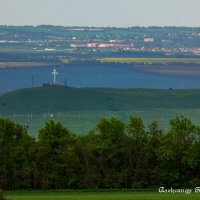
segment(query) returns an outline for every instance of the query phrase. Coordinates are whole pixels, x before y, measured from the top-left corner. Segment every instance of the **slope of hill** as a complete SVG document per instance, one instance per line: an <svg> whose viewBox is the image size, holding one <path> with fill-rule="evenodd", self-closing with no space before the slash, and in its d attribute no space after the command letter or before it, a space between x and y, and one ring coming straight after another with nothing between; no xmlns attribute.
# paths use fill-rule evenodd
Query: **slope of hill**
<svg viewBox="0 0 200 200"><path fill-rule="evenodd" d="M200 102L199 104L200 94L200 90L164 90L142 89L116 89L94 88L70 88L62 86L51 86L47 87L30 88L14 91L1 96L0 97L0 114L19 113L26 113L30 112L33 113L54 112L77 111L94 111L103 110L107 111L130 110L151 110L159 108L180 109L193 109L200 108Z"/></svg>

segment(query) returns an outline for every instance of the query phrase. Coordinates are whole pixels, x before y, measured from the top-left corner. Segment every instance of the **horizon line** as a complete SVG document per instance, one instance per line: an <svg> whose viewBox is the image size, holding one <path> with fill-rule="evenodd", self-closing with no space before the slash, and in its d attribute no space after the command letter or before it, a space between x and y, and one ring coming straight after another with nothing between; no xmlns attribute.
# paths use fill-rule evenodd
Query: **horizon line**
<svg viewBox="0 0 200 200"><path fill-rule="evenodd" d="M63 25L47 24L43 24L33 25L29 24L28 26L28 24L20 25L4 24L0 24L0 26L5 26L10 27L8 26L21 27L35 27L46 26L63 27L67 27L84 28L133 28L137 27L144 28L149 28L153 27L162 28L175 28L173 27L178 28L200 28L200 26L193 26L177 25L150 25L146 26L142 25L128 26L102 26L86 25Z"/></svg>

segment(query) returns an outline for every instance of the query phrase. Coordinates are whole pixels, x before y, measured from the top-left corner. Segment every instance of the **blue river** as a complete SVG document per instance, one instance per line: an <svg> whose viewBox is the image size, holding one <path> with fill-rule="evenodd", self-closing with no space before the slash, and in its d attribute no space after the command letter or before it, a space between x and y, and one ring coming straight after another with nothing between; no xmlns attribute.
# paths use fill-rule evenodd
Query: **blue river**
<svg viewBox="0 0 200 200"><path fill-rule="evenodd" d="M195 89L200 88L200 79L195 79L184 77L178 77L166 75L149 73L141 71L139 71L128 65L123 64L114 66L103 64L99 65L75 64L69 64L64 66L56 67L56 69L59 74L57 77L57 82L62 85L68 84L66 85L73 87L85 87L118 88L143 88L166 89L170 88L179 89ZM22 68L4 69L0 69L0 94L4 93L18 89L31 87L35 87L43 85L43 83L53 83L53 76L51 73L54 68L50 66L51 67L33 68Z"/></svg>

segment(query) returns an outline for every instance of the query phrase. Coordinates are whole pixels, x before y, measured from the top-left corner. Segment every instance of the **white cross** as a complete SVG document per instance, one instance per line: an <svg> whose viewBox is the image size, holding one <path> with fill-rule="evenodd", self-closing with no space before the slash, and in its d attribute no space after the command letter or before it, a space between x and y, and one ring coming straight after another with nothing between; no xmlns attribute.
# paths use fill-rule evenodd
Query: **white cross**
<svg viewBox="0 0 200 200"><path fill-rule="evenodd" d="M54 77L54 81L53 84L56 84L56 75L58 75L58 73L54 67L54 69L52 73Z"/></svg>

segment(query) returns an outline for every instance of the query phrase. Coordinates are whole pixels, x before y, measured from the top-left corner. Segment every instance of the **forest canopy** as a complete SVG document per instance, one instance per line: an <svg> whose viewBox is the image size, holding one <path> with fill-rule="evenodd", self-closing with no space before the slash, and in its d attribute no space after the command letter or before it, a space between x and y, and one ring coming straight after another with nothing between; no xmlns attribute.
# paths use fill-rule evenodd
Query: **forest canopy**
<svg viewBox="0 0 200 200"><path fill-rule="evenodd" d="M0 188L5 190L24 189L95 189L100 188L104 189L141 188L156 188L160 186L177 187L196 187L200 182L200 176L198 172L200 167L200 127L194 124L188 119L182 116L178 116L170 121L170 128L166 131L161 130L157 122L153 121L145 128L141 117L131 116L127 124L115 118L105 119L101 119L93 130L83 135L74 134L60 123L52 121L46 122L45 126L39 130L38 139L32 138L28 133L27 128L8 119L0 118Z"/></svg>

